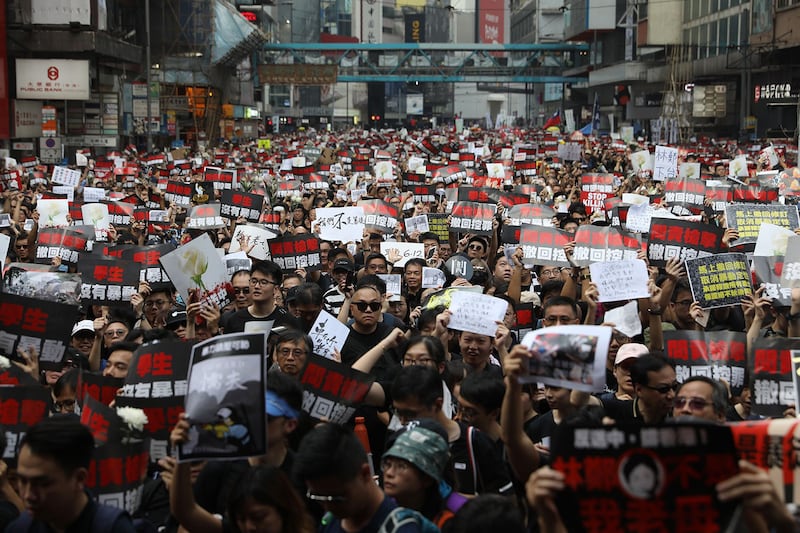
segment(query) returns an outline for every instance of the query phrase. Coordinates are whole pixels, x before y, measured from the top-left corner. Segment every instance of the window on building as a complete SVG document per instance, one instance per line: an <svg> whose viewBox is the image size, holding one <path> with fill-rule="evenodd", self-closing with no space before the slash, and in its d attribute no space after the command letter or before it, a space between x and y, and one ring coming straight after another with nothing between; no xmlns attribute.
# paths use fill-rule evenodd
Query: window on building
<svg viewBox="0 0 800 533"><path fill-rule="evenodd" d="M746 9L744 12L740 14L740 38L742 43L749 41L749 30L750 26L749 13Z"/></svg>
<svg viewBox="0 0 800 533"><path fill-rule="evenodd" d="M729 4L728 0L719 0L719 10L722 11L728 8Z"/></svg>
<svg viewBox="0 0 800 533"><path fill-rule="evenodd" d="M724 49L728 46L729 42L728 29L728 18L724 18L719 21L718 38L718 44L720 48L720 52L718 53L723 53Z"/></svg>
<svg viewBox="0 0 800 533"><path fill-rule="evenodd" d="M717 47L718 42L717 35L717 21L712 21L708 26L708 36L707 41L709 49L708 56L711 57L718 55L719 51Z"/></svg>
<svg viewBox="0 0 800 533"><path fill-rule="evenodd" d="M738 46L740 43L738 32L738 16L733 16L728 19L729 21L729 45L734 46Z"/></svg>
<svg viewBox="0 0 800 533"><path fill-rule="evenodd" d="M698 42L700 49L699 58L702 59L708 57L708 43L709 45L708 36L708 24L702 24L699 28Z"/></svg>

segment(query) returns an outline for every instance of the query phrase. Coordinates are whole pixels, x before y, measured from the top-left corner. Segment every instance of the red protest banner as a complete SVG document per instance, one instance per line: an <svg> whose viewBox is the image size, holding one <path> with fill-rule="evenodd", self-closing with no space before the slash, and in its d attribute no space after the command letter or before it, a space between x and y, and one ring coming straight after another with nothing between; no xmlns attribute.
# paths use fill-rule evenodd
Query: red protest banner
<svg viewBox="0 0 800 533"><path fill-rule="evenodd" d="M316 355L311 355L308 360L301 375L300 381L304 388L303 399L303 410L313 418L325 418L334 424L346 424L354 414L357 406L362 402L374 381L374 377L352 369L338 362Z"/></svg>

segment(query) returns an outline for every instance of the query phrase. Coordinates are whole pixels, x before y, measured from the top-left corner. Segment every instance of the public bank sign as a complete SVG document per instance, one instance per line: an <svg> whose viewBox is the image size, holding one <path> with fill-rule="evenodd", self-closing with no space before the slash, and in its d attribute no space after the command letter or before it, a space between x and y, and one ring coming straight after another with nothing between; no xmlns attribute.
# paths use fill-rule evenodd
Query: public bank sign
<svg viewBox="0 0 800 533"><path fill-rule="evenodd" d="M21 99L88 100L90 96L89 60L41 59L16 59L16 98Z"/></svg>

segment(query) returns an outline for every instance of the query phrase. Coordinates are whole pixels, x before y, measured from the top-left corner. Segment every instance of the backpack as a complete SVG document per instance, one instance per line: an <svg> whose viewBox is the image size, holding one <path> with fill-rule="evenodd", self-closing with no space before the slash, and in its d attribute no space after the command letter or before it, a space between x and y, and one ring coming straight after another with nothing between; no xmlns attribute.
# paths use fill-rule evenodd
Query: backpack
<svg viewBox="0 0 800 533"><path fill-rule="evenodd" d="M421 533L440 533L440 529L432 522L416 510L402 507L397 507L389 513L379 529L377 533L392 533L401 527L408 525L415 524Z"/></svg>
<svg viewBox="0 0 800 533"><path fill-rule="evenodd" d="M129 516L125 510L110 506L97 504L95 514L93 518L90 533L112 533L112 528L118 518L124 515ZM33 516L28 512L24 512L6 528L6 533L28 533L33 523ZM140 519L134 519L132 522L137 533L157 533L156 529L150 522Z"/></svg>

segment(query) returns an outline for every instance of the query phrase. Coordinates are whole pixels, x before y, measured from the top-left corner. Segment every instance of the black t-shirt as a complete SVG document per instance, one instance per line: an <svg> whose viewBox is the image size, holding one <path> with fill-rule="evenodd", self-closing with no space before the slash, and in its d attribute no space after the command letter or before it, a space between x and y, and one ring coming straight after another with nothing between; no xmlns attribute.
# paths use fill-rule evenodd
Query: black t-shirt
<svg viewBox="0 0 800 533"><path fill-rule="evenodd" d="M604 398L602 401L605 415L612 419L618 423L623 423L630 422L643 424L644 422L638 410L635 399L631 400L621 400L612 395L610 398Z"/></svg>
<svg viewBox="0 0 800 533"><path fill-rule="evenodd" d="M557 427L554 417L553 411L548 411L548 412L536 417L525 429L526 434L534 444L542 442L543 438L552 436Z"/></svg>
<svg viewBox="0 0 800 533"><path fill-rule="evenodd" d="M490 438L475 428L472 428L472 454L468 445L469 426L458 421L461 431L458 439L449 443L451 455L450 466L454 475L454 489L458 492L465 494L473 494L492 493L509 494L513 492L513 486L504 465L501 455Z"/></svg>
<svg viewBox="0 0 800 533"><path fill-rule="evenodd" d="M391 333L392 329L386 322L379 322L375 331L371 333L367 334L360 333L354 329L353 325L349 326L350 332L341 352L342 359L342 363L349 367L363 355Z"/></svg>
<svg viewBox="0 0 800 533"><path fill-rule="evenodd" d="M226 328L224 329L224 333L244 332L245 326L248 322L256 322L273 321L273 328L280 326L284 326L301 331L303 330L301 321L290 314L282 307L276 307L274 311L266 317L258 318L251 315L247 308L237 311L228 319Z"/></svg>

